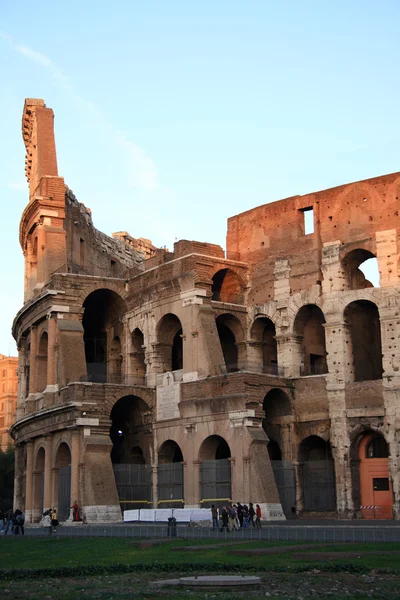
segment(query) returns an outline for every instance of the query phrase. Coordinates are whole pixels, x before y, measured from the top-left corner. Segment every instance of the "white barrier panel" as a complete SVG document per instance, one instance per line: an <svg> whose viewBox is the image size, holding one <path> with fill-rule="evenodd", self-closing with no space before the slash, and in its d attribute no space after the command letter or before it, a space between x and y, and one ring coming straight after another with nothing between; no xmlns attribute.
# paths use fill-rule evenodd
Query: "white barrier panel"
<svg viewBox="0 0 400 600"><path fill-rule="evenodd" d="M157 509L153 512L155 512L155 521L158 522L167 522L169 518L173 516L173 510L172 508L170 509Z"/></svg>
<svg viewBox="0 0 400 600"><path fill-rule="evenodd" d="M153 509L140 509L140 521L143 522L154 522L155 520L155 512L157 512Z"/></svg>
<svg viewBox="0 0 400 600"><path fill-rule="evenodd" d="M176 518L176 519L178 523L182 523L186 522L186 523L190 522L192 509L173 509L173 517Z"/></svg>
<svg viewBox="0 0 400 600"><path fill-rule="evenodd" d="M124 521L125 522L139 521L139 513L140 513L139 509L136 509L132 510L128 510L124 511L123 515Z"/></svg>
<svg viewBox="0 0 400 600"><path fill-rule="evenodd" d="M191 509L191 521L210 521L212 520L211 511L210 509Z"/></svg>

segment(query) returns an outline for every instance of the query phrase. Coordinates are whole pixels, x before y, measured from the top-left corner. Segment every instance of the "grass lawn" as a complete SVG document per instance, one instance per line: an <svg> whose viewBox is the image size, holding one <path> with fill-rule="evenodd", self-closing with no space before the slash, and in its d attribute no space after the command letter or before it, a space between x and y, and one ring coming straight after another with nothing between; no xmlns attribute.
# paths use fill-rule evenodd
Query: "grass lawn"
<svg viewBox="0 0 400 600"><path fill-rule="evenodd" d="M167 597L179 600L190 597L194 600L217 597L222 600L261 598L304 600L311 598L333 600L371 598L375 600L394 600L400 597L400 545L388 543L366 544L335 544L283 542L243 542L211 540L135 540L123 538L74 538L70 539L14 537L0 538L0 598L24 600L129 599L133 598L160 599ZM263 579L260 589L243 591L195 591L152 587L152 581L196 574L196 564L202 567L198 574L206 574L210 564L210 573L218 565L218 574L228 574L229 565L237 565L242 573L246 575L246 566L254 569ZM44 572L38 578L30 579L30 569L77 567L64 573L55 573L51 578ZM88 567L97 565L110 566L108 571L91 575L79 573L79 567ZM308 572L294 573L295 567L308 567ZM18 577L4 573L10 569L17 569ZM332 572L332 565L343 565L339 572ZM351 565L364 569L360 573L352 572ZM139 571L139 565L147 565L147 572ZM126 565L125 569L117 572L117 565ZM184 572L192 564L194 573ZM163 567L168 565L168 573Z"/></svg>

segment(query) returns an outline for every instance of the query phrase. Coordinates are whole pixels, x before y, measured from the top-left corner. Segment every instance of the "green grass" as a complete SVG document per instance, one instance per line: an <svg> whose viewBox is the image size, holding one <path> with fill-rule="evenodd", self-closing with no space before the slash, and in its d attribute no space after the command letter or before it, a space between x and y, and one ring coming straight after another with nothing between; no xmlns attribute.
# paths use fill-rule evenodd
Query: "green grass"
<svg viewBox="0 0 400 600"><path fill-rule="evenodd" d="M0 569L35 569L115 564L130 565L140 564L149 565L154 563L176 565L177 569L181 564L196 563L208 564L219 563L267 568L280 567L312 566L316 563L343 564L351 563L367 569L382 568L400 571L400 555L381 553L386 552L399 551L400 545L393 543L359 544L336 544L322 545L304 544L281 542L252 542L240 543L230 542L211 543L207 540L174 540L152 545L150 540L145 541L116 538L94 538L87 539L77 538L65 539L20 537L22 538L3 539L0 545ZM289 547L283 554L249 555L236 554L231 551L259 548L278 548ZM327 560L306 556L320 552L328 552L334 555ZM354 552L354 556L340 556L341 552ZM294 555L302 552L303 557L294 557ZM195 546L200 549L185 549ZM201 548L206 545L213 547ZM178 551L173 548L183 548ZM371 555L364 554L371 551Z"/></svg>

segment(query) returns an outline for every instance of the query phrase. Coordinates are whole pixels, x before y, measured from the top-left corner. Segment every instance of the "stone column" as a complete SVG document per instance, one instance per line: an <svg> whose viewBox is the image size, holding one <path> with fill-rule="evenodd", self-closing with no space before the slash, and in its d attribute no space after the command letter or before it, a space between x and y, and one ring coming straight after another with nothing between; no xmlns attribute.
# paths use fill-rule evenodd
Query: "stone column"
<svg viewBox="0 0 400 600"><path fill-rule="evenodd" d="M14 492L14 498L13 507L15 511L18 508L25 511L25 494L24 477L25 473L24 454L24 449L23 445L19 444L15 446L15 469Z"/></svg>
<svg viewBox="0 0 400 600"><path fill-rule="evenodd" d="M262 342L254 341L247 341L247 361L246 370L257 373L263 373L263 346Z"/></svg>
<svg viewBox="0 0 400 600"><path fill-rule="evenodd" d="M57 320L56 315L50 315L48 319L48 346L47 369L47 385L48 391L57 391L52 389L56 382L56 367L55 352L57 329Z"/></svg>
<svg viewBox="0 0 400 600"><path fill-rule="evenodd" d="M281 438L281 443L282 459L290 462L292 461L293 453L292 428L294 424L291 423L283 423L280 428Z"/></svg>
<svg viewBox="0 0 400 600"><path fill-rule="evenodd" d="M26 522L32 522L33 504L33 449L34 449L32 441L28 441L26 447L27 452L26 473L26 479L25 502L25 516Z"/></svg>
<svg viewBox="0 0 400 600"><path fill-rule="evenodd" d="M48 510L51 506L52 494L52 471L53 449L53 440L52 435L48 435L46 439L45 455L44 470L44 490L43 505L44 511Z"/></svg>
<svg viewBox="0 0 400 600"><path fill-rule="evenodd" d="M251 487L250 483L251 479L250 470L251 467L250 462L251 460L249 456L245 456L247 457L243 457L243 503L247 504L251 499Z"/></svg>
<svg viewBox="0 0 400 600"><path fill-rule="evenodd" d="M304 509L304 497L302 469L302 464L296 460L293 463L295 473L296 491L296 497L295 501L296 507L296 514L299 515Z"/></svg>
<svg viewBox="0 0 400 600"><path fill-rule="evenodd" d="M277 341L277 360L279 369L283 368L283 376L288 377L300 377L300 368L303 362L302 342L303 340L302 336L300 336L293 334L281 334L275 336Z"/></svg>
<svg viewBox="0 0 400 600"><path fill-rule="evenodd" d="M37 327L33 326L31 329L30 342L30 369L29 390L29 394L35 394L37 390L37 362L38 342Z"/></svg>
<svg viewBox="0 0 400 600"><path fill-rule="evenodd" d="M201 461L197 460L193 460L193 468L191 471L193 485L192 489L193 493L191 500L189 500L189 506L194 507L192 508L201 506L200 503L201 496L200 483L200 471Z"/></svg>
<svg viewBox="0 0 400 600"><path fill-rule="evenodd" d="M18 350L19 354L18 367L18 392L16 412L16 420L18 420L24 416L25 408L25 401L27 394L26 381L26 347L24 343L20 343Z"/></svg>
<svg viewBox="0 0 400 600"><path fill-rule="evenodd" d="M77 500L79 506L81 506L81 500L79 492L79 475L80 453L80 431L79 429L72 432L71 449L71 485L70 508L73 504ZM70 511L70 515L68 520L72 521L73 517L73 510L71 507Z"/></svg>

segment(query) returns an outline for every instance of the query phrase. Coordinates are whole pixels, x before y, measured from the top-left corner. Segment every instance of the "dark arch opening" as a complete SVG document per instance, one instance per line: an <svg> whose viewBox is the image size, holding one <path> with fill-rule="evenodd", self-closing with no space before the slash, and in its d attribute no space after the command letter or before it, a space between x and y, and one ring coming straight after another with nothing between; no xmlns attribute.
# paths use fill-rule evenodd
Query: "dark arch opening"
<svg viewBox="0 0 400 600"><path fill-rule="evenodd" d="M47 375L48 353L48 336L47 332L43 332L41 336L38 351L38 355L37 359L38 363L37 368L37 388L38 392L44 391L47 385Z"/></svg>
<svg viewBox="0 0 400 600"><path fill-rule="evenodd" d="M205 439L202 443L199 450L200 468L200 492L201 498L200 502L202 507L208 507L214 503L216 504L227 503L231 501L231 464L230 460L231 454L229 446L222 436L212 435Z"/></svg>
<svg viewBox="0 0 400 600"><path fill-rule="evenodd" d="M122 326L121 319L126 311L126 305L122 298L115 292L108 289L99 289L88 295L83 304L84 312L82 323L84 330L84 341L88 381L104 383L111 379L117 379L121 374L121 361L122 363L120 340L122 333Z"/></svg>
<svg viewBox="0 0 400 600"><path fill-rule="evenodd" d="M71 454L69 446L63 441L58 448L55 459L55 476L54 486L55 498L58 498L58 520L63 521L67 519L70 513L71 499Z"/></svg>
<svg viewBox="0 0 400 600"><path fill-rule="evenodd" d="M344 319L350 331L351 347L355 381L359 381L381 379L383 371L380 321L378 307L373 303L366 300L359 300L349 304L344 311Z"/></svg>
<svg viewBox="0 0 400 600"><path fill-rule="evenodd" d="M175 441L171 440L167 440L161 447L159 453L159 464L178 463L183 462L183 457L182 452L179 446Z"/></svg>
<svg viewBox="0 0 400 600"><path fill-rule="evenodd" d="M346 279L347 289L353 290L374 287L374 284L366 277L370 277L375 280L376 287L379 287L379 272L377 258L372 252L364 249L356 249L349 252L343 259L342 264Z"/></svg>
<svg viewBox="0 0 400 600"><path fill-rule="evenodd" d="M141 398L132 395L128 395L117 401L113 407L110 416L112 422L110 429L110 437L113 443L111 455L112 462L116 464L143 464L142 459L138 463L139 449L143 458L142 446L145 441L145 424L146 416L149 412L149 407Z"/></svg>
<svg viewBox="0 0 400 600"><path fill-rule="evenodd" d="M158 504L160 508L176 508L183 507L184 503L184 478L183 457L182 452L178 444L172 440L168 440L162 444L159 451L158 458L159 463L158 470Z"/></svg>
<svg viewBox="0 0 400 600"><path fill-rule="evenodd" d="M220 436L216 435L212 435L205 439L202 443L200 448L199 455L200 460L216 460L227 459L231 457L231 454L229 446L225 440L225 439Z"/></svg>
<svg viewBox="0 0 400 600"><path fill-rule="evenodd" d="M325 332L324 327L325 319L323 313L319 307L310 304L302 307L296 315L294 326L295 333L302 338L300 375L318 375L327 373L326 349Z"/></svg>
<svg viewBox="0 0 400 600"><path fill-rule="evenodd" d="M270 439L270 440L267 447L270 460L273 461L281 461L282 459L282 455L281 450L279 444L275 441Z"/></svg>
<svg viewBox="0 0 400 600"><path fill-rule="evenodd" d="M243 292L240 280L236 273L229 269L222 269L215 273L212 279L212 300L229 303L239 304L243 304Z"/></svg>
<svg viewBox="0 0 400 600"><path fill-rule="evenodd" d="M299 447L299 461L301 464L301 476L303 492L304 508L305 511L336 511L336 492L334 463L330 443L315 435L311 435L303 440Z"/></svg>
<svg viewBox="0 0 400 600"><path fill-rule="evenodd" d="M224 314L217 317L216 322L218 334L224 359L225 366L227 373L238 371L239 369L239 360L237 343L242 341L243 335L242 328L239 320L231 314Z"/></svg>
<svg viewBox="0 0 400 600"><path fill-rule="evenodd" d="M277 350L277 343L275 337L276 332L274 323L269 318L263 317L258 317L254 323L251 332L251 338L261 344L259 360L262 361L262 372L272 374L278 375Z"/></svg>
<svg viewBox="0 0 400 600"><path fill-rule="evenodd" d="M161 355L163 364L163 372L179 370L183 368L183 334L181 322L177 316L171 313L170 313L162 317L157 327L158 337L159 351Z"/></svg>

